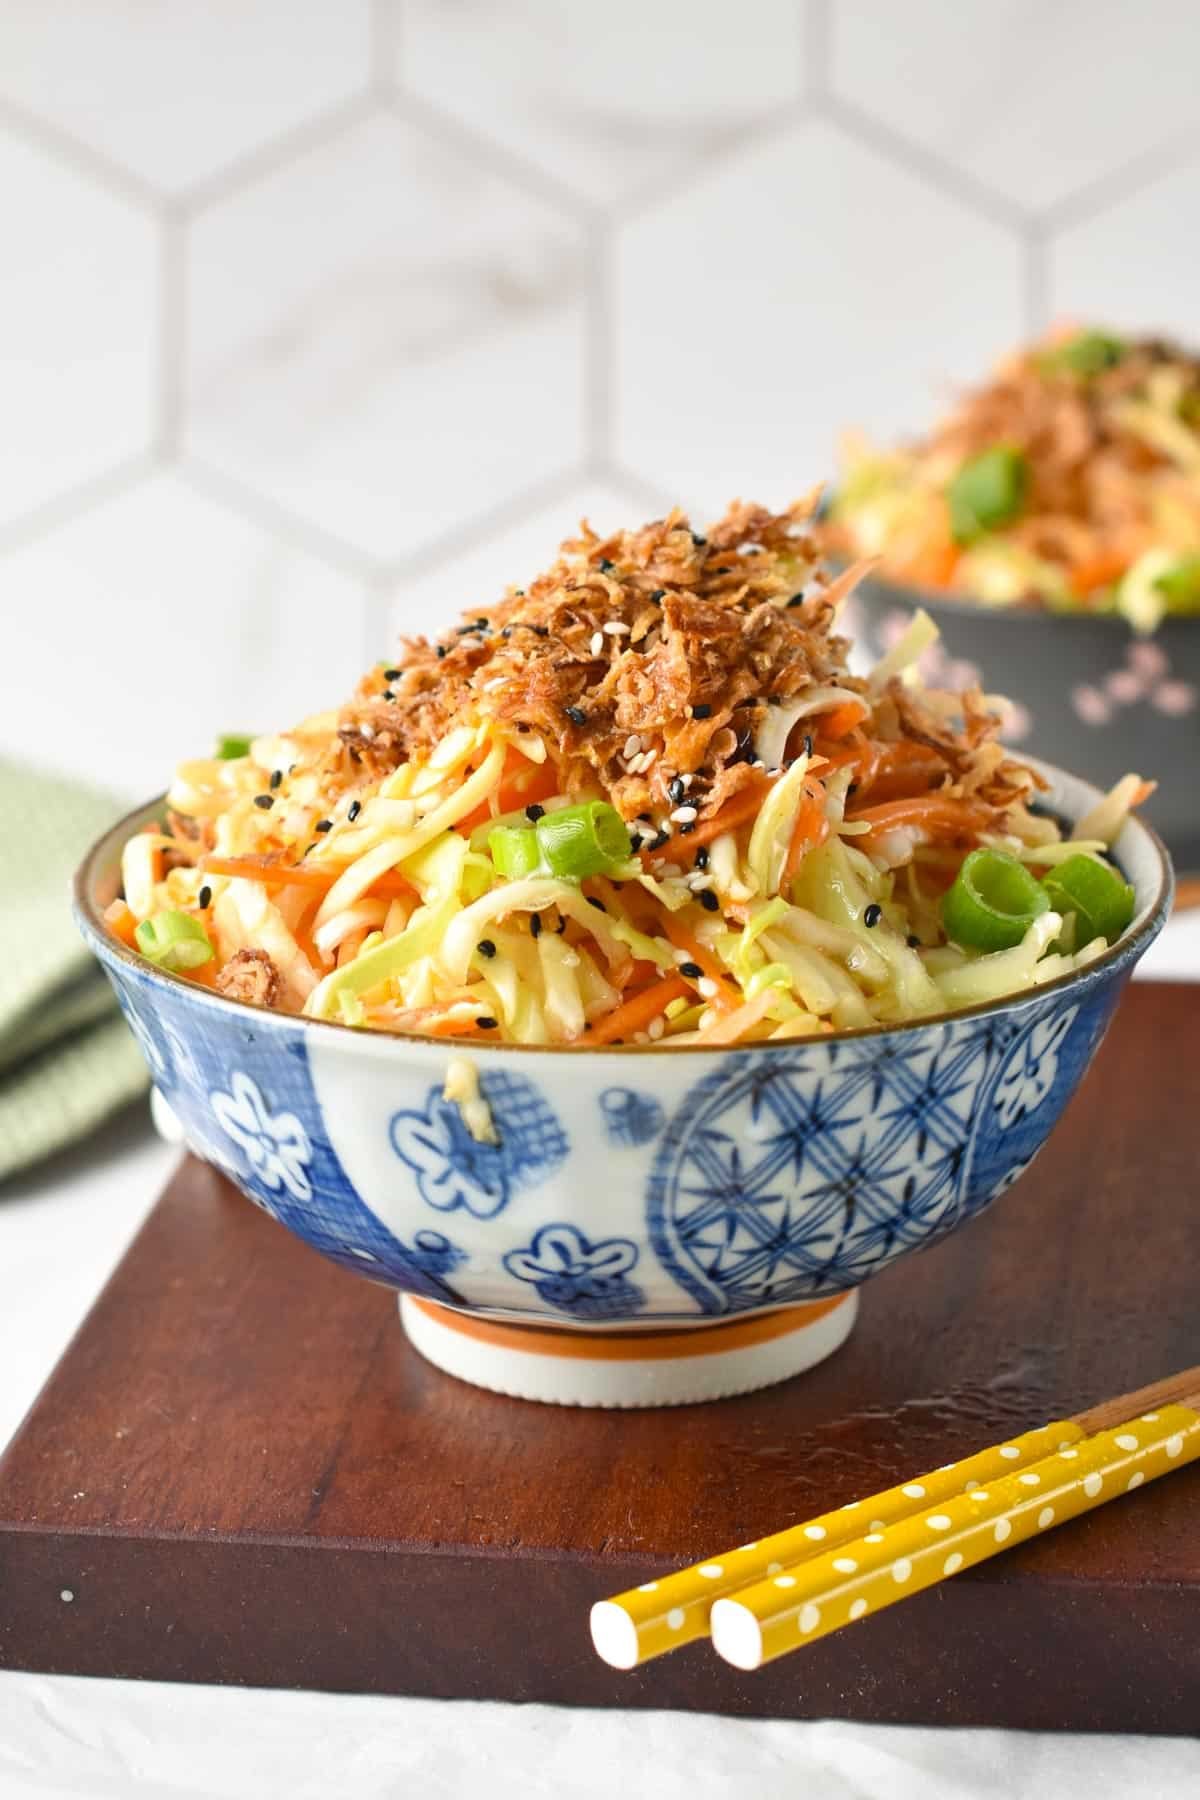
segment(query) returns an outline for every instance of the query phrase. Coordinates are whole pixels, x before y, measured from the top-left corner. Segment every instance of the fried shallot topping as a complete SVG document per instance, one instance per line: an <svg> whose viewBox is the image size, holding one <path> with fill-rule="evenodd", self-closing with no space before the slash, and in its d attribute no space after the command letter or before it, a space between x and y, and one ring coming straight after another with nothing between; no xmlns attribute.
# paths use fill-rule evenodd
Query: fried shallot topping
<svg viewBox="0 0 1200 1800"><path fill-rule="evenodd" d="M543 738L563 766L566 792L598 785L627 819L678 801L680 780L701 817L759 775L753 742L771 707L787 704L817 685L862 692L864 683L846 673L847 642L833 631L838 602L849 583L822 576L810 527L812 496L779 515L739 502L704 536L678 511L639 529L600 537L584 522L549 571L491 606L477 608L438 641L404 640L395 667L367 675L340 723L340 740L372 779L433 747L451 727L487 717Z"/></svg>

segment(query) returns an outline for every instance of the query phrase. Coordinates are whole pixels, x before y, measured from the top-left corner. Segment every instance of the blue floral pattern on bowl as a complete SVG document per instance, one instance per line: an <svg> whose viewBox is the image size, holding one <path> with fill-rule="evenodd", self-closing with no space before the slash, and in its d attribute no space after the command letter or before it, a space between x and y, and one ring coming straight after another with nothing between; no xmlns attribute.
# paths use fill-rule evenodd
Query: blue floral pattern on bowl
<svg viewBox="0 0 1200 1800"><path fill-rule="evenodd" d="M566 1223L542 1226L527 1249L508 1253L504 1260L506 1268L520 1280L531 1283L545 1304L587 1320L626 1318L640 1309L643 1297L637 1286L625 1278L638 1261L638 1246L626 1239L608 1239L593 1243L575 1227Z"/></svg>
<svg viewBox="0 0 1200 1800"><path fill-rule="evenodd" d="M188 1143L264 1210L323 1255L380 1283L467 1310L583 1328L696 1323L848 1290L981 1212L1029 1166L1085 1072L1131 969L1167 916L1170 878L1150 833L1128 824L1124 859L1145 916L1122 944L1071 979L956 1017L793 1043L712 1051L604 1049L575 1053L470 1046L498 1142L479 1143L443 1092L448 1063L464 1046L350 1030L247 1007L156 971L114 942L97 923L126 834L153 815L149 809L110 832L84 867L79 915L84 932L108 972L158 1088L176 1115ZM1084 786L1059 775L1054 796L1075 817L1094 799Z"/></svg>
<svg viewBox="0 0 1200 1800"><path fill-rule="evenodd" d="M539 1179L559 1165L568 1154L568 1140L556 1115L531 1081L499 1070L483 1078L480 1091L490 1110L498 1142L480 1142L468 1131L457 1103L447 1101L439 1088L431 1088L422 1112L400 1111L392 1119L390 1133L394 1150L416 1175L419 1192L428 1205L447 1212L461 1207L479 1218L490 1218L505 1208L514 1189Z"/></svg>

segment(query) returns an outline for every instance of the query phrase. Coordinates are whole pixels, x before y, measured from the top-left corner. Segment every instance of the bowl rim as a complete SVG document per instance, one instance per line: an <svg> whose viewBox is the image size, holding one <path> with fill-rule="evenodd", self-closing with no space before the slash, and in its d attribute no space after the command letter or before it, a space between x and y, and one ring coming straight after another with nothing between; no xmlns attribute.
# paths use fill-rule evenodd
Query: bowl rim
<svg viewBox="0 0 1200 1800"><path fill-rule="evenodd" d="M1003 620L1007 623L1061 621L1066 628L1077 628L1083 621L1138 642L1150 642L1165 631L1200 625L1200 615L1165 615L1151 632L1139 632L1123 614L1023 604L996 605L950 590L941 590L901 581L876 567L867 571L850 596L874 592L876 598L892 598L896 603L976 619ZM830 558L837 566L846 567L845 559Z"/></svg>
<svg viewBox="0 0 1200 1800"><path fill-rule="evenodd" d="M713 1045L627 1044L594 1047L591 1056L646 1056L651 1053L717 1058L740 1054L789 1053L814 1047L863 1041L1027 1008L1052 995L1092 986L1106 974L1137 961L1165 924L1175 891L1172 860L1160 835L1144 820L1131 814L1126 825L1144 834L1157 866L1157 888L1127 933L1083 969L1069 972L1045 984L962 1008L893 1023L835 1030L815 1038ZM223 996L149 963L115 938L104 924L91 892L97 869L148 817L165 809L166 793L131 809L106 829L89 847L71 879L72 910L84 938L102 963L110 960L195 1002L236 1018L271 1019L280 1025L337 1034L337 1038L371 1048L373 1054L393 1054L386 1046L410 1044L436 1048L445 1055L454 1055L455 1040L428 1034L356 1027L332 1020L317 1019ZM466 1055L578 1057L588 1045L524 1045L498 1041L459 1049ZM1025 759L1041 773L1076 780L1098 801L1101 791L1051 764L1032 757Z"/></svg>

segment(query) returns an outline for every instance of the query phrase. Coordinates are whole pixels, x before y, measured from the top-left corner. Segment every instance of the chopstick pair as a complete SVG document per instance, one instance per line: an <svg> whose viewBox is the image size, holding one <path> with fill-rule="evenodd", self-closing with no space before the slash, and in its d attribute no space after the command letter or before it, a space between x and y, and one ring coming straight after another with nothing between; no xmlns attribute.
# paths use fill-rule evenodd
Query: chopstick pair
<svg viewBox="0 0 1200 1800"><path fill-rule="evenodd" d="M749 1671L1124 1494L1200 1457L1200 1370L1198 1366L1065 1419L1058 1420L903 1483L593 1605L590 1630L597 1653L614 1668L631 1669L701 1637L710 1636L719 1656Z"/></svg>

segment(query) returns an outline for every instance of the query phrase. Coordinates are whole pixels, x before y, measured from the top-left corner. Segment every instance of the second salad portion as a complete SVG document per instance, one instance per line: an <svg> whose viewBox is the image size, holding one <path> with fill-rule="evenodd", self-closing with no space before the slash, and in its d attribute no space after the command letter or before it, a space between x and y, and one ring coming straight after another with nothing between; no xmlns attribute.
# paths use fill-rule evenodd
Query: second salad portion
<svg viewBox="0 0 1200 1800"><path fill-rule="evenodd" d="M845 444L841 479L827 527L829 545L850 555L881 555L883 573L904 584L948 591L989 605L1033 604L1057 610L1115 611L1146 632L1168 614L1200 614L1200 358L1162 340L1131 340L1097 329L1063 330L1005 360L989 382L965 396L927 439L889 452L855 439Z"/></svg>
<svg viewBox="0 0 1200 1800"><path fill-rule="evenodd" d="M435 643L415 638L365 676L351 702L283 733L223 742L219 756L180 766L163 824L132 835L123 853L123 896L107 910L109 929L150 962L237 999L311 1017L397 1032L536 1045L711 1044L786 1039L926 1017L1019 991L1085 965L1123 932L1135 899L1105 852L1147 785L1130 775L1068 840L1038 805L1041 779L997 742L998 716L982 694L922 690L913 666L935 631L924 615L868 678L851 675L836 613L858 570L831 579L819 563L807 500L779 516L740 502L703 535L679 513L602 539L584 526L543 576L472 613Z"/></svg>

